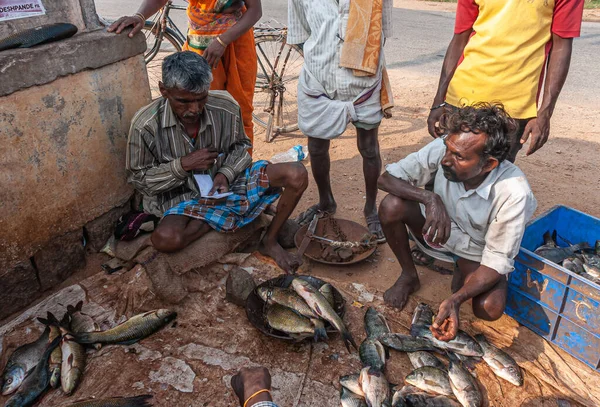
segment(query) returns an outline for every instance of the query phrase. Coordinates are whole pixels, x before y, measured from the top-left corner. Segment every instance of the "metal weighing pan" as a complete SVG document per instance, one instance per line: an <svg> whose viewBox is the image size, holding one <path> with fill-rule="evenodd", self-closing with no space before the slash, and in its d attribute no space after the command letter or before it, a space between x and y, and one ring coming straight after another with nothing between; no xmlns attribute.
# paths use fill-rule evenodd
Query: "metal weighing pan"
<svg viewBox="0 0 600 407"><path fill-rule="evenodd" d="M324 260L320 256L322 249L321 244L313 240L309 244L304 254L310 259L320 263L334 265L347 265L357 263L364 260L373 254L377 250L375 246L360 254L356 255L349 262L332 262ZM359 241L365 234L369 233L367 228L355 222L348 220L335 218L336 222L347 237L348 241ZM308 225L303 225L297 232L294 238L294 241L297 248L299 247L308 229ZM327 221L327 217L319 219L316 229L315 235L325 237L324 232Z"/></svg>
<svg viewBox="0 0 600 407"><path fill-rule="evenodd" d="M276 338L289 341L296 341L284 332L271 328L266 320L266 304L257 293L257 289L261 287L277 287L288 288L294 278L300 278L308 282L318 289L328 282L315 277L303 275L283 275L278 277L264 282L256 287L249 295L246 301L246 312L248 319L253 326L266 335ZM343 318L345 302L340 292L333 286L334 306L335 312ZM325 326L328 332L336 332L326 321Z"/></svg>

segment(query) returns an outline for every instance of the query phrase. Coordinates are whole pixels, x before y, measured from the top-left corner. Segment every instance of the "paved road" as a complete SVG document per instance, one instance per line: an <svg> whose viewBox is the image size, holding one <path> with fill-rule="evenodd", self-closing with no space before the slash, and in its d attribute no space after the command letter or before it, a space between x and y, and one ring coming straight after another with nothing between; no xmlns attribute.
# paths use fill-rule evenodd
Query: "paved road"
<svg viewBox="0 0 600 407"><path fill-rule="evenodd" d="M386 57L389 68L407 70L424 75L438 76L446 48L451 37L454 21L454 14L445 12L408 10L395 8L393 13L394 19L394 36L385 47ZM600 23L583 23L582 37L575 41L571 70L561 98L568 99L571 104L585 106L593 106L597 108L600 101L600 79L598 68L600 64ZM126 14L133 14L141 1L125 2L118 0L96 0L97 10L99 14L110 19ZM263 0L263 23L273 19L282 23L287 22L287 2L283 0ZM183 12L179 12L175 17L176 23L181 27L186 28L186 20ZM179 0L176 4L183 3Z"/></svg>

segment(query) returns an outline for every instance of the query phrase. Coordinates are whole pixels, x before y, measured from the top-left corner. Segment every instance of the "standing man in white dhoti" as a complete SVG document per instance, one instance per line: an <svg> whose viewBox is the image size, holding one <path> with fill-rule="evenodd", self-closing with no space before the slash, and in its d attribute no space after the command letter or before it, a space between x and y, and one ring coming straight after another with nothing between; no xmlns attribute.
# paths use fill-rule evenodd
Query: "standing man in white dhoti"
<svg viewBox="0 0 600 407"><path fill-rule="evenodd" d="M298 95L299 129L307 136L312 170L319 192L319 203L312 206L299 216L298 221L302 224L309 222L317 212L334 214L337 206L331 189L329 148L331 140L341 135L350 121L356 128L358 149L363 159L363 168L366 190L364 213L369 230L382 243L385 239L377 213L376 200L378 178L381 172L381 162L378 139L378 127L384 115L388 117L393 101L385 67L383 48L386 38L391 36L392 0L289 0L287 42L291 44L303 44L304 64L299 78Z"/></svg>

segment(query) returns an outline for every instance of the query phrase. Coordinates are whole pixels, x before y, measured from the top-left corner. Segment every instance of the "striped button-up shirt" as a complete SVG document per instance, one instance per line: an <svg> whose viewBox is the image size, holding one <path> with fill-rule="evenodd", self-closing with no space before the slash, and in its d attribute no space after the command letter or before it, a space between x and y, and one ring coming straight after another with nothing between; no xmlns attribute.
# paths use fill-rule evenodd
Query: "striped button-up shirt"
<svg viewBox="0 0 600 407"><path fill-rule="evenodd" d="M251 142L245 134L239 106L235 100L226 91L210 91L208 99L201 116L198 136L194 139L190 138L172 110L167 99L160 98L138 111L131 122L127 148L126 167L130 174L128 181L143 194L143 203L145 212L160 216L168 209L186 200L199 198L199 192L192 173L184 170L181 164L181 158L196 150L212 147L223 153L210 170L194 172L209 174L213 177L219 172L226 176L230 184L251 164L252 160L247 150L251 147Z"/></svg>

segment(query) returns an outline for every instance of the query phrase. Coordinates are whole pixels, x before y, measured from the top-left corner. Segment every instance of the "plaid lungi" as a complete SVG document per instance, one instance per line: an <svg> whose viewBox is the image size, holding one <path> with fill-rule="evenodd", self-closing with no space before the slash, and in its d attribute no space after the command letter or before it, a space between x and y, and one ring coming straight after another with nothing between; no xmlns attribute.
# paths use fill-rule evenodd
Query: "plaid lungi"
<svg viewBox="0 0 600 407"><path fill-rule="evenodd" d="M281 193L281 188L271 188L266 170L268 162L263 160L253 163L251 167L247 168L244 173L240 174L230 186L230 191L234 193L227 197L219 199L208 199L204 198L194 199L182 202L166 211L164 216L173 215L182 215L205 221L214 229L220 232L234 232L256 219L268 206L279 198Z"/></svg>

